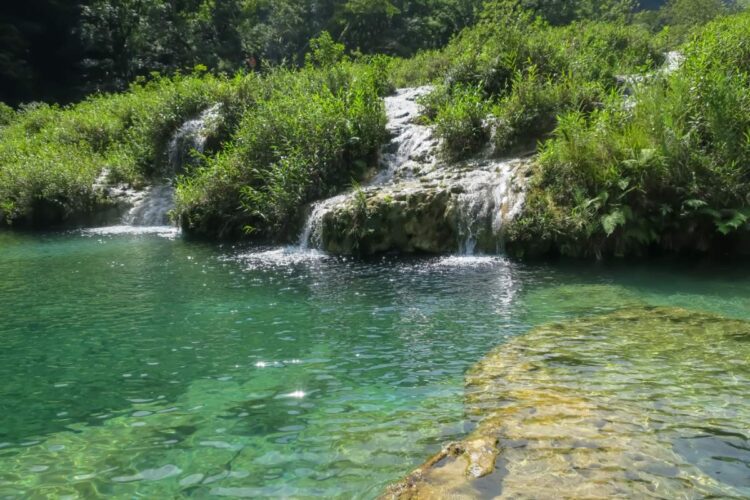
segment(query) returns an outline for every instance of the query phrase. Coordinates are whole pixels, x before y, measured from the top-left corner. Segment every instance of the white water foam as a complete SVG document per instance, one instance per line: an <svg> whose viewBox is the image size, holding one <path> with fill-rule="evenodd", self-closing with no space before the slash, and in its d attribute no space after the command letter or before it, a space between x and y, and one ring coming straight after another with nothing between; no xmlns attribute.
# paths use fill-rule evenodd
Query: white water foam
<svg viewBox="0 0 750 500"><path fill-rule="evenodd" d="M316 250L302 249L298 247L288 246L288 247L254 250L239 254L228 258L229 260L242 262L248 270L262 269L280 267L288 267L294 265L311 264L320 262L331 257L326 254Z"/></svg>
<svg viewBox="0 0 750 500"><path fill-rule="evenodd" d="M90 228L82 230L82 234L92 236L106 236L129 235L154 235L166 238L173 239L180 235L180 229L174 226L142 226L120 225L95 228Z"/></svg>
<svg viewBox="0 0 750 500"><path fill-rule="evenodd" d="M143 191L132 208L122 220L126 225L137 226L164 226L170 223L169 213L174 207L174 199L175 189L173 183L173 177L194 160L192 155L203 153L211 133L214 130L221 111L221 106L217 104L205 110L197 117L187 121L173 134L168 147L168 167L165 173L168 180L150 187Z"/></svg>

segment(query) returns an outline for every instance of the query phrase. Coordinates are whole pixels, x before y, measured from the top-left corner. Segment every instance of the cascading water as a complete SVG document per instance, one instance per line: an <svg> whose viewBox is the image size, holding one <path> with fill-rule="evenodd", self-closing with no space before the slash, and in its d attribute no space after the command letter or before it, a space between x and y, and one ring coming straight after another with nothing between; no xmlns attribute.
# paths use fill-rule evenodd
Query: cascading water
<svg viewBox="0 0 750 500"><path fill-rule="evenodd" d="M464 178L458 181L456 190L461 191L456 198L457 227L459 239L459 252L463 255L474 255L480 238L489 241L495 242L496 251L501 251L505 223L520 214L525 202L525 191L517 187L523 184L521 178L525 164L522 160L509 160L507 161L487 161L484 165L478 164L474 165L475 169L468 172Z"/></svg>
<svg viewBox="0 0 750 500"><path fill-rule="evenodd" d="M418 100L432 92L433 88L428 86L398 90L395 95L384 98L387 121L387 129L391 138L390 142L382 148L380 162L382 170L369 185L380 185L400 179L407 179L434 167L436 163L436 153L439 144L431 127L426 126L415 123L420 113L420 106Z"/></svg>
<svg viewBox="0 0 750 500"><path fill-rule="evenodd" d="M322 241L321 228L323 216L337 205L346 199L348 195L340 195L322 201L313 205L312 210L306 221L299 239L298 246L303 250L307 250L320 247Z"/></svg>
<svg viewBox="0 0 750 500"><path fill-rule="evenodd" d="M222 108L217 104L205 110L196 118L186 121L175 133L170 141L168 148L168 163L164 173L165 181L154 185L145 190L124 218L125 224L133 226L163 226L169 224L169 212L174 206L174 194L173 177L187 165L194 161L194 155L203 153L211 133L215 130L215 126Z"/></svg>
<svg viewBox="0 0 750 500"><path fill-rule="evenodd" d="M433 168L436 162L435 154L438 144L434 136L432 128L414 123L420 112L418 99L429 94L434 89L429 86L414 88L400 89L394 95L384 98L387 120L387 129L392 139L382 148L380 157L381 171L366 187L382 186L400 179L410 178L415 174ZM348 198L349 194L343 194L315 203L306 221L299 239L300 249L319 248L322 243L321 226L324 215Z"/></svg>
<svg viewBox="0 0 750 500"><path fill-rule="evenodd" d="M163 226L169 224L169 211L174 207L174 186L170 183L165 183L152 186L143 191L141 199L128 212L124 220L126 224L134 226Z"/></svg>
<svg viewBox="0 0 750 500"><path fill-rule="evenodd" d="M385 99L387 127L392 139L381 150L380 160L381 170L363 189L366 197L373 196L396 200L427 190L447 190L452 209L445 211L452 214L458 249L461 254L468 255L475 253L480 242L483 249L488 248L487 241L501 241L504 223L519 214L525 199L521 174L525 163L520 160L500 161L483 159L455 165L443 165L437 160L441 142L435 137L434 128L417 123L420 112L419 98L428 95L434 88L427 86L400 90ZM317 203L313 206L299 239L299 244L302 249L324 247L323 219L338 207L350 206L354 193L346 193ZM501 251L501 243L492 247Z"/></svg>

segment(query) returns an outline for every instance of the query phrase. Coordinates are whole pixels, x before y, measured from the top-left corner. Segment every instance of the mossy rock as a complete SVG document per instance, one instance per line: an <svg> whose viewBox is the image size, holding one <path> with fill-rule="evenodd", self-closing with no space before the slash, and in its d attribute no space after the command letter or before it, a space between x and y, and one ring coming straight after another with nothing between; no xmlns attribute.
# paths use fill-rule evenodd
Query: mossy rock
<svg viewBox="0 0 750 500"><path fill-rule="evenodd" d="M323 217L322 248L330 253L371 255L395 250L404 253L448 253L456 250L455 226L450 210L450 192L443 188L421 187L396 191L381 190L363 194L364 198L352 196Z"/></svg>
<svg viewBox="0 0 750 500"><path fill-rule="evenodd" d="M457 453L443 453L387 492L386 496L404 498L579 498L644 497L685 498L712 496L750 496L750 449L746 430L750 427L750 323L681 309L637 307L611 313L544 325L496 349L467 374L467 411L478 423L477 429L466 441L447 448ZM472 463L494 454L498 457L492 469L482 468L482 474L472 474ZM470 443L496 443L479 455Z"/></svg>

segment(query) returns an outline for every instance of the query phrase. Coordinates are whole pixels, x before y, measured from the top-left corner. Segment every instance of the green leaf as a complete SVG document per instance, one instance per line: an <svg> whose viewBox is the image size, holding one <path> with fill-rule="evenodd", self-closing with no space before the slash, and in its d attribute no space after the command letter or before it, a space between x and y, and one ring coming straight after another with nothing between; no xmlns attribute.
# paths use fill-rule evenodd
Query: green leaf
<svg viewBox="0 0 750 500"><path fill-rule="evenodd" d="M626 217L624 211L617 209L609 214L602 217L601 222L603 228L607 236L611 236L619 226L623 226L626 222Z"/></svg>
<svg viewBox="0 0 750 500"><path fill-rule="evenodd" d="M731 219L725 222L721 222L717 221L717 229L722 235L727 235L734 231L738 230L748 222L748 216L743 213L739 211L734 211L733 215Z"/></svg>

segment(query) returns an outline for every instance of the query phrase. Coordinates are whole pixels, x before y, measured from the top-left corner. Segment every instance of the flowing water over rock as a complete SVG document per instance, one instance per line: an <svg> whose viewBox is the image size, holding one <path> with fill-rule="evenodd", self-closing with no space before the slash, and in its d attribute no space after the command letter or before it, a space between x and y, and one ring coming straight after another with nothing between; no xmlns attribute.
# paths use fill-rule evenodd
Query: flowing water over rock
<svg viewBox="0 0 750 500"><path fill-rule="evenodd" d="M205 150L208 140L215 131L221 112L221 104L216 104L206 109L196 118L186 121L176 132L170 141L168 149L168 177L180 172L186 165L195 164L195 153L202 154Z"/></svg>
<svg viewBox="0 0 750 500"><path fill-rule="evenodd" d="M381 185L396 179L407 179L425 170L430 170L436 166L436 155L439 143L435 137L433 128L415 122L421 111L418 100L428 95L433 91L433 87L426 86L416 88L400 89L394 95L385 98L385 108L388 121L387 128L392 140L381 150L381 173L373 179L372 185Z"/></svg>
<svg viewBox="0 0 750 500"><path fill-rule="evenodd" d="M215 133L222 106L217 104L203 111L198 117L186 121L174 134L169 143L167 154L168 161L161 173L163 180L140 191L135 190L127 186L107 186L108 171L104 170L94 189L104 190L110 198L117 200L122 204L130 207L122 218L123 227L158 227L170 225L169 211L174 207L175 189L173 183L174 176L181 172L185 166L195 163L195 155L203 153L210 138Z"/></svg>
<svg viewBox="0 0 750 500"><path fill-rule="evenodd" d="M135 226L164 226L169 224L169 212L174 206L174 186L170 183L162 183L164 184L154 185L141 192L142 197L133 207L128 213L124 219L125 224Z"/></svg>
<svg viewBox="0 0 750 500"><path fill-rule="evenodd" d="M448 165L439 159L440 143L433 128L418 123L420 108L418 100L432 91L431 86L399 90L384 101L392 140L381 150L381 172L369 183L362 188L315 204L300 237L300 245L343 254L359 253L370 254L390 251L473 254L477 252L494 253L502 251L503 226L518 215L523 207L528 162L520 159L500 160L484 158Z"/></svg>

